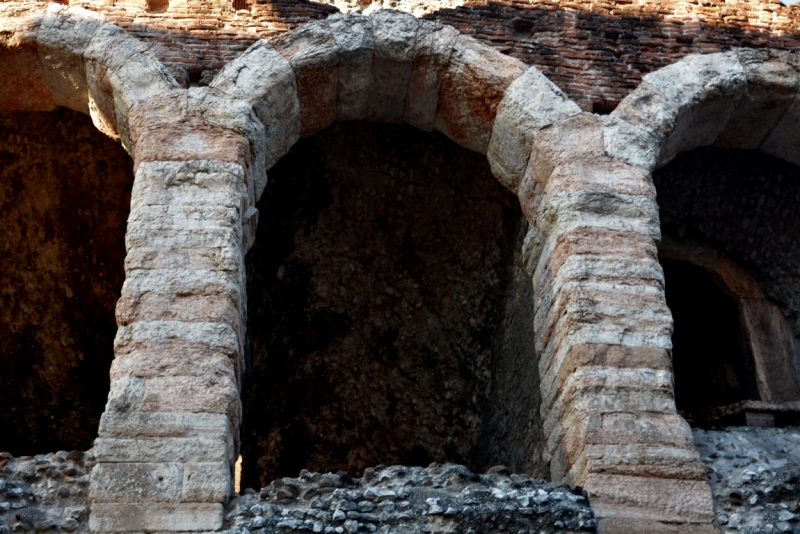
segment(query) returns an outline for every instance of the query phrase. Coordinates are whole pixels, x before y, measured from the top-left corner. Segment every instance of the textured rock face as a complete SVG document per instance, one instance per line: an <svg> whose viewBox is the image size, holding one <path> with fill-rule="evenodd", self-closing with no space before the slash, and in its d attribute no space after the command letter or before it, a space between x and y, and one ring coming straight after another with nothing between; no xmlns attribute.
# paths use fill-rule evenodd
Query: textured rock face
<svg viewBox="0 0 800 534"><path fill-rule="evenodd" d="M558 533L596 532L596 522L584 493L565 487L555 488L549 484L521 476L508 474L504 469L493 469L493 474L477 475L460 465L432 465L425 469L400 466L368 468L362 478L355 479L343 474L301 472L300 477L275 480L269 486L233 500L230 504L226 520L228 534L256 533L265 534L304 531L347 534L374 532L404 534L433 533L486 534L499 532L528 533Z"/></svg>
<svg viewBox="0 0 800 534"><path fill-rule="evenodd" d="M693 430L695 444L708 468L710 482L715 503L715 522L724 534L739 532L751 534L800 532L800 428L793 427L773 429L738 427L729 427L724 429L706 431L698 429Z"/></svg>
<svg viewBox="0 0 800 534"><path fill-rule="evenodd" d="M88 517L90 509L87 491L91 472L95 464L91 451L86 453L79 451L52 453L14 458L9 453L0 453L0 532L30 533L38 531L88 533Z"/></svg>
<svg viewBox="0 0 800 534"><path fill-rule="evenodd" d="M3 112L0 116L0 274L0 369L0 449L19 454L41 453L59 448L82 449L91 446L108 393L115 327L114 308L123 282L124 236L132 183L132 162L119 145L96 130L88 117L63 108L50 112Z"/></svg>
<svg viewBox="0 0 800 534"><path fill-rule="evenodd" d="M456 146L438 134L425 134L406 127L347 122L300 143L270 173L270 182L258 207L262 214L255 244L248 255L248 332L252 364L245 386L243 440L244 484L260 487L279 475L294 475L302 468L343 470L353 474L375 464L426 465L432 461L454 461L482 467L501 462L523 472L539 472L540 446L537 436L538 380L532 348L531 284L518 256L522 224L517 201L491 176L485 158Z"/></svg>
<svg viewBox="0 0 800 534"><path fill-rule="evenodd" d="M685 239L696 239L718 249L738 262L754 277L768 298L778 305L792 328L796 340L800 334L800 276L796 267L800 258L800 225L795 214L800 203L800 171L797 167L760 152L702 148L681 155L654 174L663 231L666 236ZM800 361L795 359L795 372L800 374Z"/></svg>

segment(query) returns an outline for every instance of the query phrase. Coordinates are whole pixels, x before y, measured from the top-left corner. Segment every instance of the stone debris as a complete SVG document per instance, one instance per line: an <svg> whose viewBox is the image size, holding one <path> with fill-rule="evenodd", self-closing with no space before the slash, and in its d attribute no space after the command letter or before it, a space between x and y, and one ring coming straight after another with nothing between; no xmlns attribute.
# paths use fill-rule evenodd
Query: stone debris
<svg viewBox="0 0 800 534"><path fill-rule="evenodd" d="M0 534L27 533L42 531L80 534L89 532L88 524L89 508L88 490L90 474L95 462L92 452L71 451L60 452L15 458L10 453L0 453Z"/></svg>
<svg viewBox="0 0 800 534"><path fill-rule="evenodd" d="M714 499L715 521L723 534L732 533L762 534L769 533L800 533L800 427L773 428L729 427L722 430L693 430L695 444L709 471L709 481Z"/></svg>
<svg viewBox="0 0 800 534"><path fill-rule="evenodd" d="M545 482L519 475L509 475L507 469L498 466L485 475L474 474L464 466L452 464L431 464L428 468L396 466L367 468L362 478L354 479L341 472L324 474L301 471L299 478L285 478L274 481L259 492L249 489L231 501L225 519L226 534L267 534L300 531L348 534L374 532L400 534L422 533L487 534L491 532L526 533L560 533L597 532L597 523L581 488L555 487Z"/></svg>

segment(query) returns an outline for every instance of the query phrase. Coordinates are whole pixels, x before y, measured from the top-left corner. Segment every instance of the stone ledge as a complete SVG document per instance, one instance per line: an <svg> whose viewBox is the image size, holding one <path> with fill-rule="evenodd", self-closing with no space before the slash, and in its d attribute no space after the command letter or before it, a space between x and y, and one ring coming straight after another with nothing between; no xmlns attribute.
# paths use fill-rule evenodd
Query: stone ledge
<svg viewBox="0 0 800 534"><path fill-rule="evenodd" d="M205 504L186 504L166 505L110 503L93 505L89 523L92 532L191 532L220 530L222 524L223 512L222 505L217 503Z"/></svg>

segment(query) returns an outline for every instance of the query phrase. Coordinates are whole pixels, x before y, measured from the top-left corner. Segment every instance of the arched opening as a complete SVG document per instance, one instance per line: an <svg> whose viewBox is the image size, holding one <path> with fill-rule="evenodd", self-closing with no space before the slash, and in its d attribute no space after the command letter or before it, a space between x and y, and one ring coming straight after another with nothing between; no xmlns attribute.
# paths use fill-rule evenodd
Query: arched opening
<svg viewBox="0 0 800 534"><path fill-rule="evenodd" d="M771 414L777 424L795 422L796 414L789 405L800 398L800 361L798 344L797 270L800 229L794 215L800 202L798 167L756 150L727 150L707 146L683 153L652 175L657 189L663 238L660 249L666 282L666 299L676 321L673 338L676 403L692 424L745 424L748 410Z"/></svg>
<svg viewBox="0 0 800 534"><path fill-rule="evenodd" d="M749 399L758 399L750 357L740 328L738 303L713 282L708 272L700 267L684 262L662 259L661 263L664 270L666 300L674 319L673 346L673 369L675 376L675 399L678 410L691 414Z"/></svg>
<svg viewBox="0 0 800 534"><path fill-rule="evenodd" d="M0 450L20 456L64 450L85 450L91 447L109 391L109 375L116 325L114 310L124 280L125 232L133 180L132 161L120 145L96 130L89 117L61 107L51 112L0 112L0 315Z"/></svg>
<svg viewBox="0 0 800 534"><path fill-rule="evenodd" d="M493 178L484 156L456 146L439 133L430 134L405 126L358 122L340 123L298 143L269 173L270 181L258 205L261 214L255 244L247 255L250 371L244 387L243 487L262 487L277 476L296 476L300 469L349 472L352 476L375 464L423 465L450 460L479 470L501 463L515 471L543 475L537 363L533 351L531 279L523 270L520 251L525 229L517 199Z"/></svg>

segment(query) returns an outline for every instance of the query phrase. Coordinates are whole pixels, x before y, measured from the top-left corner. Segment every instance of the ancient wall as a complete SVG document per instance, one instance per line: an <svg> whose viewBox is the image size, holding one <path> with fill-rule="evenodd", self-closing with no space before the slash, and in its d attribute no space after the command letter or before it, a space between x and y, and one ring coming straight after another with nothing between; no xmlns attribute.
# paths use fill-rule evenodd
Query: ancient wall
<svg viewBox="0 0 800 534"><path fill-rule="evenodd" d="M378 8L400 9L447 24L541 70L586 110L607 113L640 82L642 76L692 53L712 53L740 47L792 49L800 42L800 7L783 5L777 0L752 2L702 1L644 1L548 0L492 2L336 1L327 2L345 11L371 12ZM310 20L327 17L335 8L324 3L280 1L252 2L220 0L197 2L171 2L117 1L113 5L97 0L71 0L70 5L79 5L105 13L110 21L161 47L158 55L182 83L208 83L220 67L239 55L257 39L273 37Z"/></svg>
<svg viewBox="0 0 800 534"><path fill-rule="evenodd" d="M98 131L87 116L62 108L49 112L3 112L0 116L0 313L0 430L0 450L18 454L35 454L61 449L85 449L91 447L109 390L109 375L116 329L114 310L124 280L125 232L133 180L131 161L120 145Z"/></svg>
<svg viewBox="0 0 800 534"><path fill-rule="evenodd" d="M0 104L15 109L49 109L62 104L89 113L97 127L117 137L134 156L135 179L127 235L126 280L117 309L118 331L108 400L92 453L98 458L90 479L90 527L97 532L213 531L222 529L231 489L232 463L239 451L242 380L247 376L245 322L248 312L244 255L256 238L259 199L268 183L267 173L300 137L314 136L335 122L357 119L410 125L445 135L463 148L484 154L497 181L517 195L528 227L519 256L533 288L532 338L540 374L543 457L555 482L584 486L601 529L607 532L712 532L715 518L706 468L693 442L690 426L676 411L670 355L672 323L659 262L660 219L652 171L681 153L715 143L728 148L759 149L797 164L800 73L794 55L750 49L721 54L693 55L649 74L610 114L585 113L537 69L448 27L393 11L379 11L369 17L334 15L254 46L226 65L208 86L183 88L155 58L165 50L153 34L145 44L84 9L4 3L0 44L4 70L28 85L23 99L13 86L0 86ZM500 386L514 383L512 365L496 358ZM512 321L499 322L495 342L517 339ZM512 315L517 303L506 301L503 308ZM516 420L512 412L493 421ZM329 235L317 227L309 236ZM203 71L187 77L202 82Z"/></svg>
<svg viewBox="0 0 800 534"><path fill-rule="evenodd" d="M457 146L439 134L427 134L409 127L347 122L300 142L270 171L270 181L258 205L261 217L254 247L248 253L248 332L252 364L244 391L244 484L260 488L277 476L294 476L300 469L344 471L354 475L375 464L427 465L434 461L463 463L480 470L502 463L519 472L543 472L530 426L538 422L538 381L531 341L532 305L530 280L524 276L519 251L524 230L517 200L495 180L484 157Z"/></svg>

